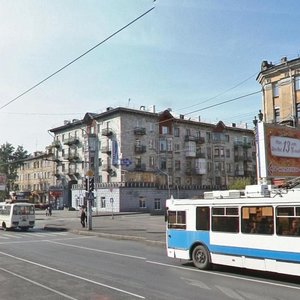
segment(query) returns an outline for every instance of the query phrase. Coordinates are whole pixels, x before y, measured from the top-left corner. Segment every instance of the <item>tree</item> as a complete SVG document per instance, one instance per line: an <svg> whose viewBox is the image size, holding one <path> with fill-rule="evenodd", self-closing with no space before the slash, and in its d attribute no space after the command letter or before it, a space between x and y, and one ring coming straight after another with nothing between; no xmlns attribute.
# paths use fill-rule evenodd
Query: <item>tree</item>
<svg viewBox="0 0 300 300"><path fill-rule="evenodd" d="M14 187L15 182L17 178L17 169L23 164L23 160L29 156L27 151L25 150L24 150L23 146L18 146L16 150L15 149L10 143L6 142L6 143L1 145L0 148L0 172L1 174L5 174L6 178L6 191L2 191L0 192L0 196L2 199L8 197L9 193Z"/></svg>
<svg viewBox="0 0 300 300"><path fill-rule="evenodd" d="M228 185L228 189L237 190L241 190L245 189L246 185L250 185L251 183L251 179L249 178L239 178L237 179Z"/></svg>

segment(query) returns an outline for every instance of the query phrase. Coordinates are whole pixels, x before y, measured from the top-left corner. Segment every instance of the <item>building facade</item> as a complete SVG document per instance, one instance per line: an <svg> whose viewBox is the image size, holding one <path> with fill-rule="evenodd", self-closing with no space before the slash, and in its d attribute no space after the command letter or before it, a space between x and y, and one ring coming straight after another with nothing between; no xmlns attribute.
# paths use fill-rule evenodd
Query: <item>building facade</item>
<svg viewBox="0 0 300 300"><path fill-rule="evenodd" d="M49 204L51 199L49 196L49 191L52 187L56 185L56 181L53 175L56 167L55 163L51 160L52 154L48 151L42 152L40 151L35 152L26 159L24 159L23 164L18 168L17 173L17 179L15 183L17 187L16 193L25 198L31 200L31 202L38 204Z"/></svg>
<svg viewBox="0 0 300 300"><path fill-rule="evenodd" d="M183 115L177 117L172 115L170 109L156 114L154 107L149 110L142 106L139 110L124 108L108 108L105 112L98 114L87 113L82 120L67 121L61 126L50 130L55 137L51 147L56 167L55 173L57 184L69 191L67 205L75 207L84 204L85 194L85 179L87 175L91 175L95 178L94 205L98 211L159 210L164 208L164 202L171 194L175 197L200 197L205 189L226 189L227 185L239 177L248 177L255 182L256 174L255 146L253 130L234 126L227 126L221 121L217 124L209 124L194 120L186 120Z"/></svg>
<svg viewBox="0 0 300 300"><path fill-rule="evenodd" d="M266 61L263 61L261 65L261 70L257 77L257 81L261 84L263 93L262 105L263 121L267 123L282 124L298 127L300 123L300 58L289 60L285 57L283 57L278 65L273 64Z"/></svg>

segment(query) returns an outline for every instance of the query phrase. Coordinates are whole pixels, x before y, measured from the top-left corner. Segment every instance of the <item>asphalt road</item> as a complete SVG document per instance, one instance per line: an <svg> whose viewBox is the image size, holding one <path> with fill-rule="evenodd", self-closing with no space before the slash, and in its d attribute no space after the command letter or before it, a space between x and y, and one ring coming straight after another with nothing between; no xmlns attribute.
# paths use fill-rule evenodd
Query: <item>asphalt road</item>
<svg viewBox="0 0 300 300"><path fill-rule="evenodd" d="M299 300L300 286L294 278L282 277L227 268L219 268L213 271L206 272L197 270L190 264L183 264L179 261L166 257L165 248L146 244L138 241L107 239L102 237L76 234L66 231L45 231L40 228L27 232L8 232L0 231L0 282L1 300L11 300L20 299L25 300L56 299L109 300L130 299L181 300L186 299L233 300Z"/></svg>

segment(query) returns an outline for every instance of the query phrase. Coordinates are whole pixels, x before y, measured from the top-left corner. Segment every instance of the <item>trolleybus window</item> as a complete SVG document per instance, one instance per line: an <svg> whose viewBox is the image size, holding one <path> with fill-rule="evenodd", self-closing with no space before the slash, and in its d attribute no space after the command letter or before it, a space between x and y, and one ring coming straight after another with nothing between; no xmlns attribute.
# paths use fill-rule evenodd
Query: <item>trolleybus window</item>
<svg viewBox="0 0 300 300"><path fill-rule="evenodd" d="M274 232L274 224L273 211L273 207L269 206L258 206L256 207L242 207L242 231L243 233L252 234L273 234Z"/></svg>
<svg viewBox="0 0 300 300"><path fill-rule="evenodd" d="M209 223L210 217L210 211L209 207L197 207L196 210L196 230L204 230L208 231L210 227L210 221Z"/></svg>
<svg viewBox="0 0 300 300"><path fill-rule="evenodd" d="M184 211L168 211L168 228L185 229L186 229L186 212Z"/></svg>
<svg viewBox="0 0 300 300"><path fill-rule="evenodd" d="M212 210L212 231L227 232L232 232L236 233L239 232L239 211L237 207L213 207Z"/></svg>
<svg viewBox="0 0 300 300"><path fill-rule="evenodd" d="M280 207L280 206L276 208L277 212L276 222L277 226L277 234L279 235L294 236L300 236L300 207L290 206Z"/></svg>

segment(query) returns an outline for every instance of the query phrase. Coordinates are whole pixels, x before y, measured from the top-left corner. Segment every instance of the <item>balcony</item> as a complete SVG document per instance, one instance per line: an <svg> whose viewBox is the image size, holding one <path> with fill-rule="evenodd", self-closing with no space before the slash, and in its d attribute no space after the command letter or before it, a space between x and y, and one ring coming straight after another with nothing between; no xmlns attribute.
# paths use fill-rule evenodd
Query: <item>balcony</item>
<svg viewBox="0 0 300 300"><path fill-rule="evenodd" d="M60 141L56 140L52 142L51 147L56 148L57 148L57 149L61 147L61 145Z"/></svg>
<svg viewBox="0 0 300 300"><path fill-rule="evenodd" d="M189 135L185 135L185 137L184 141L187 142L192 141L196 142L197 138L196 136Z"/></svg>
<svg viewBox="0 0 300 300"><path fill-rule="evenodd" d="M235 170L235 175L238 176L244 176L244 170Z"/></svg>
<svg viewBox="0 0 300 300"><path fill-rule="evenodd" d="M75 153L71 154L73 153L69 154L68 158L67 159L71 162L79 162L80 158L78 154Z"/></svg>
<svg viewBox="0 0 300 300"><path fill-rule="evenodd" d="M240 147L247 148L251 148L252 146L251 142L241 140L238 140L234 141L234 146L235 148Z"/></svg>
<svg viewBox="0 0 300 300"><path fill-rule="evenodd" d="M102 164L102 170L108 172L108 173L112 172L112 167L110 163L109 164L105 163L107 164Z"/></svg>
<svg viewBox="0 0 300 300"><path fill-rule="evenodd" d="M146 165L144 164L136 164L134 168L135 171L146 171Z"/></svg>
<svg viewBox="0 0 300 300"><path fill-rule="evenodd" d="M113 132L111 128L103 128L101 132L102 136L106 136L109 137L113 135Z"/></svg>
<svg viewBox="0 0 300 300"><path fill-rule="evenodd" d="M206 157L205 153L204 153L200 151L196 151L196 158L206 158Z"/></svg>
<svg viewBox="0 0 300 300"><path fill-rule="evenodd" d="M134 151L136 152L134 153L139 153L139 154L147 152L146 151L146 146L142 145L135 145Z"/></svg>
<svg viewBox="0 0 300 300"><path fill-rule="evenodd" d="M109 146L105 146L101 147L101 153L105 153L109 155L111 154L111 150Z"/></svg>
<svg viewBox="0 0 300 300"><path fill-rule="evenodd" d="M205 142L205 138L203 137L199 137L201 136L197 137L196 142L199 144L204 144Z"/></svg>
<svg viewBox="0 0 300 300"><path fill-rule="evenodd" d="M78 145L79 143L79 139L76 137L70 137L66 139L63 141L64 146L65 145L71 146L74 145Z"/></svg>
<svg viewBox="0 0 300 300"><path fill-rule="evenodd" d="M145 135L146 133L146 128L140 127L136 127L134 130L134 134L137 135Z"/></svg>

